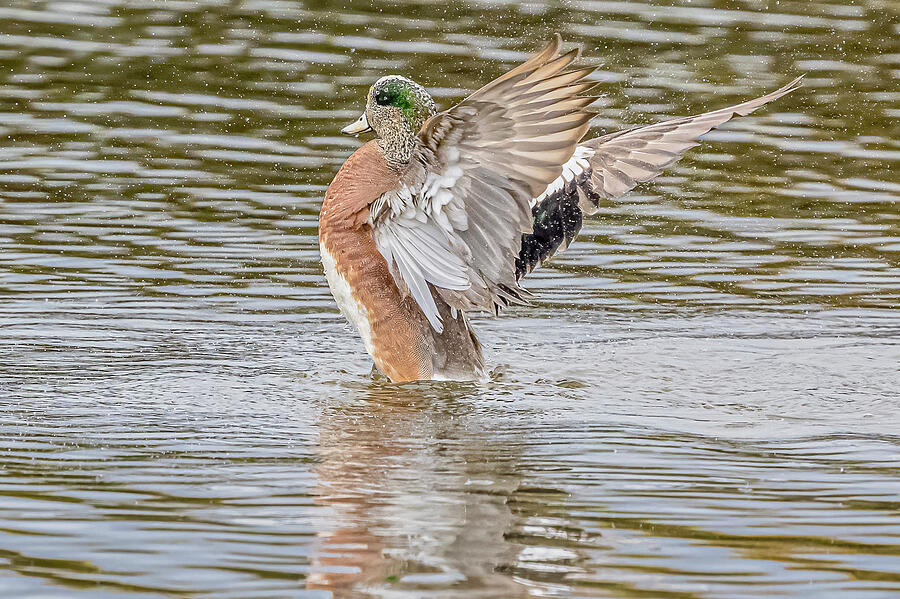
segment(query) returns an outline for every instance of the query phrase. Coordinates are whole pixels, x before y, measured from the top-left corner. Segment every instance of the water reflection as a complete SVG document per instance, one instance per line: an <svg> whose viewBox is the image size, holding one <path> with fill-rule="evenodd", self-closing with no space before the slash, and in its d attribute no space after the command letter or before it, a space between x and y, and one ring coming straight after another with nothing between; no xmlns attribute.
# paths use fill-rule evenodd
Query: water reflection
<svg viewBox="0 0 900 599"><path fill-rule="evenodd" d="M480 396L476 388L435 389L432 385L396 386L374 381L351 400L329 402L319 424L316 504L330 508L319 528L307 589L335 591L335 597L382 596L379 590L389 585L395 592L412 596L464 596L474 591L485 597L526 597L527 591L496 569L514 559L517 548L505 540L513 518L507 503L520 481L516 438L496 440L470 404Z"/></svg>

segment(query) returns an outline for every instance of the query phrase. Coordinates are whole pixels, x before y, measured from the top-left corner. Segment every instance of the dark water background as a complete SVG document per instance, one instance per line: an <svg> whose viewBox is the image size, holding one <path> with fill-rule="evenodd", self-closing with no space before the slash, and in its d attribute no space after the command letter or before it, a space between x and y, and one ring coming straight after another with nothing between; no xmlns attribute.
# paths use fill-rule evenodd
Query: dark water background
<svg viewBox="0 0 900 599"><path fill-rule="evenodd" d="M894 0L745 0L458 2L357 4L290 0L3 0L0 14L0 597L362 597L413 598L614 597L618 598L899 597L900 591L900 10ZM357 142L337 132L359 113L367 86L388 72L412 75L447 105L521 61L555 30L584 48L602 86L594 133L711 109L767 92L805 71L807 86L756 115L727 125L663 177L600 211L574 246L528 280L535 304L476 324L497 373L488 386L388 385L369 378L370 361L333 306L318 260L316 216L326 185Z"/></svg>

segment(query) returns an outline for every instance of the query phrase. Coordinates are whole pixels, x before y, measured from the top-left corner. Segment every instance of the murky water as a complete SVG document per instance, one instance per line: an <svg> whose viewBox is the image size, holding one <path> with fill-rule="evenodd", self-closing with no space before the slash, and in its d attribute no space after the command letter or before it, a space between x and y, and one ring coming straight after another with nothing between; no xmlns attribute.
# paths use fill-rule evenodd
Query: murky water
<svg viewBox="0 0 900 599"><path fill-rule="evenodd" d="M900 11L892 0L728 0L392 3L354 9L340 3L276 0L3 1L0 6L0 596L5 597L744 597L896 597L900 592L900 45ZM806 71L808 87L714 133L666 176L600 211L571 250L528 279L535 304L476 324L496 372L487 386L388 385L369 376L370 362L332 303L318 260L315 217L327 183L358 142L336 132L359 112L368 84L386 72L411 75L432 89L444 107L524 58L555 30L584 47L602 84L595 132L715 108L769 91Z"/></svg>

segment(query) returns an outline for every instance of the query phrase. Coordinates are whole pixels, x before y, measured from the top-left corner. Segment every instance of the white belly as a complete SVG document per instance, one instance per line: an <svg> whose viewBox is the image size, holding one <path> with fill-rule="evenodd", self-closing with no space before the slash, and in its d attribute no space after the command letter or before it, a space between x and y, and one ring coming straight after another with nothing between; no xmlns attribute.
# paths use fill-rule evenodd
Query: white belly
<svg viewBox="0 0 900 599"><path fill-rule="evenodd" d="M342 314L357 330L364 343L369 354L374 355L373 335L366 308L353 296L350 285L338 271L333 257L321 243L320 252L326 278L334 298Z"/></svg>

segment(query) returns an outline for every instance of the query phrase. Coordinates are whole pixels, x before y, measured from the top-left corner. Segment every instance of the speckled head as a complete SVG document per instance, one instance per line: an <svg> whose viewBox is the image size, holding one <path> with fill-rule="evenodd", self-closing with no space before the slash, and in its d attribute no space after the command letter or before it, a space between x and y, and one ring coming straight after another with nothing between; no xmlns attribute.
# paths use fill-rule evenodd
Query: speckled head
<svg viewBox="0 0 900 599"><path fill-rule="evenodd" d="M389 159L393 161L407 161L415 136L427 120L436 113L435 103L424 87L407 78L395 74L379 78L368 92L366 109L358 120L344 128L341 132L356 135L373 129Z"/></svg>
<svg viewBox="0 0 900 599"><path fill-rule="evenodd" d="M386 76L381 78L370 88L367 100L367 112L370 118L370 124L377 134L384 126L392 126L396 121L399 113L413 132L418 132L426 120L435 114L435 105L433 100L426 90L420 85L402 76Z"/></svg>

